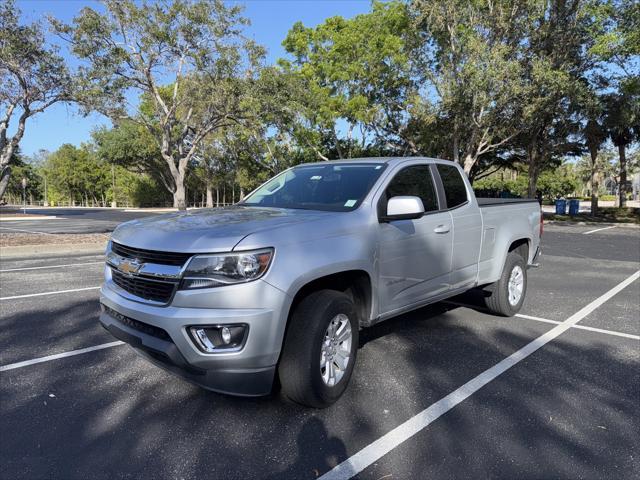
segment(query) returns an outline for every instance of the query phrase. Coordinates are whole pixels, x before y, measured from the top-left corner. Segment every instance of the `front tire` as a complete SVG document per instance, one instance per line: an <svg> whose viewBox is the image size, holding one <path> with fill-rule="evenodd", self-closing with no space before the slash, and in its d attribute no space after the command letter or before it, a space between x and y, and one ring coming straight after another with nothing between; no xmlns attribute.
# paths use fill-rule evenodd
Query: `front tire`
<svg viewBox="0 0 640 480"><path fill-rule="evenodd" d="M358 330L359 324L356 308L350 297L343 293L331 290L322 290L313 293L303 299L295 309L291 317L278 370L279 379L285 396L297 403L317 408L324 408L335 402L347 388L356 360L358 345Z"/></svg>
<svg viewBox="0 0 640 480"><path fill-rule="evenodd" d="M513 251L508 253L502 274L500 279L484 289L485 293L485 305L492 314L508 317L515 315L521 308L526 295L527 283L527 271L525 262L521 255Z"/></svg>

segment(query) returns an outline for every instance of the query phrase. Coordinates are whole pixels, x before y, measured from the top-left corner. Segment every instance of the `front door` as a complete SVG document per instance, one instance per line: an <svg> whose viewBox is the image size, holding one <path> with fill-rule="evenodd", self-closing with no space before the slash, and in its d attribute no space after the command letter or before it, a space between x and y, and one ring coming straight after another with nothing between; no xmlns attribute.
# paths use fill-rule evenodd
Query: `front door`
<svg viewBox="0 0 640 480"><path fill-rule="evenodd" d="M452 244L453 232L451 216L449 212L439 210L435 187L429 166L425 164L407 166L399 171L390 182L380 200L379 207L386 214L386 205L390 197L407 195L421 197L426 212L421 218L410 220L399 220L379 224L379 302L381 314L389 313L420 302L450 289L450 278L452 258Z"/></svg>

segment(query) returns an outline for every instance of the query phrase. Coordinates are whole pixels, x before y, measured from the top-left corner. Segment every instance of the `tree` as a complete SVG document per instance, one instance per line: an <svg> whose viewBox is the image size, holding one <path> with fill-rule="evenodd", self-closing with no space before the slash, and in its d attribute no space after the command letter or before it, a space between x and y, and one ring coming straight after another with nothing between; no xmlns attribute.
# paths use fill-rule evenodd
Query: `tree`
<svg viewBox="0 0 640 480"><path fill-rule="evenodd" d="M156 2L125 0L105 0L105 14L85 6L70 26L54 20L55 29L71 43L74 53L89 64L80 69L85 80L77 99L88 110L96 110L108 116L117 124L124 120L136 122L145 127L155 140L165 163L175 208L186 209L185 179L197 149L207 135L221 128L240 121L249 114L242 103L263 55L263 49L242 35L241 28L249 22L240 15L240 7L228 7L220 0L179 0ZM135 114L128 114L127 97L135 90L145 97L148 107Z"/></svg>
<svg viewBox="0 0 640 480"><path fill-rule="evenodd" d="M10 178L10 161L25 133L27 119L43 111L55 103L69 100L72 83L72 79L62 57L58 55L58 48L47 43L41 26L38 22L23 26L19 20L20 12L13 0L7 0L0 5L0 183L0 199L3 195ZM12 122L18 119L12 136L9 132Z"/></svg>
<svg viewBox="0 0 640 480"><path fill-rule="evenodd" d="M314 151L318 159L327 160L333 152L338 158L348 158L380 145L388 151L398 154L418 153L409 133L409 121L413 101L418 99L416 87L410 75L410 60L405 38L411 33L405 3L397 1L385 2L373 1L372 12L347 19L337 16L328 19L314 28L305 27L300 21L293 25L282 44L293 59L279 61L285 71L298 75L303 82L299 103L302 108L295 137Z"/></svg>
<svg viewBox="0 0 640 480"><path fill-rule="evenodd" d="M626 152L629 145L636 141L640 140L640 92L629 91L625 89L621 92L608 95L605 100L606 106L605 120L604 123L610 138L614 145L618 149L619 161L619 207L626 207L627 181L627 159Z"/></svg>
<svg viewBox="0 0 640 480"><path fill-rule="evenodd" d="M611 140L618 150L619 156L619 206L624 207L626 203L627 183L627 148L634 142L640 140L640 64L637 60L640 56L640 4L633 0L612 0L598 5L594 12L597 28L592 31L593 40L588 52L606 69L607 74L599 78L600 87L607 92L604 95L604 125Z"/></svg>
<svg viewBox="0 0 640 480"><path fill-rule="evenodd" d="M582 146L577 137L581 128L578 114L580 99L586 95L586 83L582 80L590 66L585 50L589 43L588 28L592 20L585 10L585 4L577 0L547 0L535 3L527 19L526 36L528 40L524 46L522 62L525 85L522 99L524 107L521 115L518 135L514 141L524 152L528 166L529 187L528 195L532 197L536 194L538 178L541 172L558 163L567 155L578 155L582 153Z"/></svg>
<svg viewBox="0 0 640 480"><path fill-rule="evenodd" d="M590 164L589 177L591 188L591 214L595 216L598 211L599 175L601 168L601 164L598 157L600 148L607 138L607 132L597 118L590 118L586 124L584 132L586 145L589 152Z"/></svg>
<svg viewBox="0 0 640 480"><path fill-rule="evenodd" d="M479 160L483 157L491 157L517 134L517 120L522 113L523 67L519 57L523 35L522 24L528 14L526 2L512 1L474 1L458 0L443 2L439 0L414 0L411 4L413 27L419 33L415 55L418 75L425 84L421 91L432 97L424 101L433 103L441 122L442 133L446 136L449 146L446 157L460 163L471 177Z"/></svg>
<svg viewBox="0 0 640 480"><path fill-rule="evenodd" d="M12 169L12 174L10 178L5 192L8 197L16 203L22 203L23 195L22 179L26 179L26 187L24 191L28 202L34 199L39 199L41 196L41 180L38 174L37 166L32 163L28 157L24 157L20 152L19 147L14 150L11 161Z"/></svg>
<svg viewBox="0 0 640 480"><path fill-rule="evenodd" d="M111 170L109 166L98 160L90 145L83 145L79 148L69 144L64 144L47 158L44 168L48 181L48 197L55 202L67 201L72 205L79 203L87 205L91 204L104 204L108 190L111 186Z"/></svg>
<svg viewBox="0 0 640 480"><path fill-rule="evenodd" d="M600 149L607 139L608 135L605 127L603 123L603 106L602 97L594 91L590 89L587 93L586 97L583 102L583 106L584 126L582 130L582 135L584 143L589 153L588 179L591 187L591 215L597 215L598 208L599 181L602 168L602 163L599 158Z"/></svg>
<svg viewBox="0 0 640 480"><path fill-rule="evenodd" d="M126 120L111 129L103 127L97 129L92 132L92 136L97 148L96 152L99 158L111 164L123 167L132 172L140 174L148 174L166 188L168 192L173 193L173 185L171 177L166 168L166 164L161 155L160 150L155 140L146 128L138 123Z"/></svg>

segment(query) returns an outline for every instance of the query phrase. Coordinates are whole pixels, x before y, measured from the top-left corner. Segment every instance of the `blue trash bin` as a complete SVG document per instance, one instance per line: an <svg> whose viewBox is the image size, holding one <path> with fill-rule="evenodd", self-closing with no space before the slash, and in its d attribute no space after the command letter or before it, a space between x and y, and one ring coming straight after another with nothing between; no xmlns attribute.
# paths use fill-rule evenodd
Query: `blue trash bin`
<svg viewBox="0 0 640 480"><path fill-rule="evenodd" d="M573 199L569 201L569 214L570 216L574 216L578 214L579 212L579 200L575 199Z"/></svg>
<svg viewBox="0 0 640 480"><path fill-rule="evenodd" d="M558 199L555 204L556 206L556 214L561 215L566 215L566 210L567 204L566 200L562 199Z"/></svg>

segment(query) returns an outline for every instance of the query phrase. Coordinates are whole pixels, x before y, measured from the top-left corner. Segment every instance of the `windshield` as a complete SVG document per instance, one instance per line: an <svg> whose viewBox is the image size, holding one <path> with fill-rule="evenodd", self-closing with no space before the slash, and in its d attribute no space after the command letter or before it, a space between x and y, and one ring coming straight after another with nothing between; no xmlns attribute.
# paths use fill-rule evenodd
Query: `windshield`
<svg viewBox="0 0 640 480"><path fill-rule="evenodd" d="M324 164L320 163L316 165L307 165L294 168L278 175L256 190L241 203L245 205L254 206L317 210L344 211L349 211L357 208L385 168L385 164L373 163L343 164Z"/></svg>

